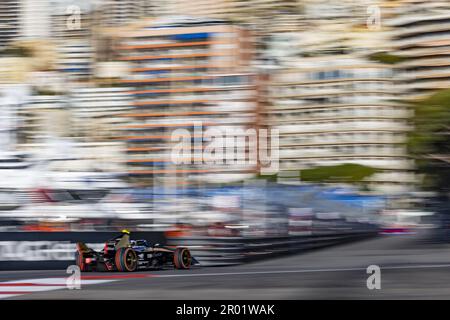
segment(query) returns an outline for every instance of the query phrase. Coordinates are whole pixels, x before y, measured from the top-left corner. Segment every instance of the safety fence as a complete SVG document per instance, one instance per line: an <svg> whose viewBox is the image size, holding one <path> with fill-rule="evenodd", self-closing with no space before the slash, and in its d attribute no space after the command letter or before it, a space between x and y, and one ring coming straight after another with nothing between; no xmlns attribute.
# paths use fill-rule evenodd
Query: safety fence
<svg viewBox="0 0 450 320"><path fill-rule="evenodd" d="M167 238L167 244L175 246L181 246L188 247L195 258L200 262L202 266L220 266L240 264L249 262L265 258L277 256L290 253L296 253L311 249L329 246L357 240L373 236L377 234L377 230L365 230L363 231L331 232L324 232L320 234L316 234L295 236L271 237L189 237Z"/></svg>

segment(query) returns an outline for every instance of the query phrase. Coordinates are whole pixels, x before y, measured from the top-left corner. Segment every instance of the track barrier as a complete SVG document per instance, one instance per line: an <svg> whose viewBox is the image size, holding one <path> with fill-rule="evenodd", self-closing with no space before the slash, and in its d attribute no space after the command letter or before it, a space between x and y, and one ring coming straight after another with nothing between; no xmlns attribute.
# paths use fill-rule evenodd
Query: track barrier
<svg viewBox="0 0 450 320"><path fill-rule="evenodd" d="M259 259L267 258L292 253L296 253L312 249L340 244L347 242L363 239L377 234L377 230L366 230L362 231L334 232L326 232L319 234L293 236L271 237L189 237L167 238L167 244L175 246L184 246L189 248L193 256L199 261L202 266L223 266L240 264L255 261Z"/></svg>
<svg viewBox="0 0 450 320"><path fill-rule="evenodd" d="M133 232L133 239L145 239L151 243L159 243L163 245L188 247L195 258L199 261L202 266L221 266L241 264L275 256L292 253L296 253L311 249L323 247L360 239L375 235L377 231L371 229L359 231L352 230L335 232L332 231L306 235L267 237L233 237L187 236L166 238L163 232ZM101 250L106 240L115 237L118 232L2 232L0 236L0 270L48 270L65 269L74 262L75 243L81 241L96 250Z"/></svg>
<svg viewBox="0 0 450 320"><path fill-rule="evenodd" d="M99 250L104 246L105 241L116 236L118 232L4 232L0 234L0 270L49 270L64 269L75 263L74 259L74 255L76 248L76 242L84 242L94 249ZM156 243L165 244L164 232L133 232L133 238L140 239L145 239L152 243Z"/></svg>

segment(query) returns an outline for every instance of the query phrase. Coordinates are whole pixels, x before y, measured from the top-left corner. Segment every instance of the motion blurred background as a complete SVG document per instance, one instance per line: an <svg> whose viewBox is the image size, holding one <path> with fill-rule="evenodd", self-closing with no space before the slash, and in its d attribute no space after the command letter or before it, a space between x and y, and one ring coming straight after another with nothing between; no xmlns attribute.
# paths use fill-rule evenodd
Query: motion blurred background
<svg viewBox="0 0 450 320"><path fill-rule="evenodd" d="M0 9L0 231L115 231L125 227L139 231L158 231L207 236L277 236L311 234L325 230L368 228L368 224L379 227L385 232L409 232L418 227L433 227L444 232L448 224L450 96L450 2L434 0L349 1L293 0L76 0L1 0ZM279 129L279 173L269 176L261 175L256 165L173 164L170 158L172 129L191 129L197 120L205 127ZM200 137L192 136L192 150L205 147Z"/></svg>

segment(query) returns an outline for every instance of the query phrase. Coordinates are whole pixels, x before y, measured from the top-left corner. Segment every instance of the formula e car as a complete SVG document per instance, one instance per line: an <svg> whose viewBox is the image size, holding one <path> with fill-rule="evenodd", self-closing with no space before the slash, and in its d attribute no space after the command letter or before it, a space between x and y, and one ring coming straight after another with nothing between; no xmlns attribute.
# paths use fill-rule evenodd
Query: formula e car
<svg viewBox="0 0 450 320"><path fill-rule="evenodd" d="M104 248L99 252L92 249L82 242L77 242L77 250L75 254L76 263L81 271L108 271L131 272L144 269L159 269L169 267L179 269L188 269L193 265L199 263L196 259L192 257L189 249L182 247L178 247L174 248L161 246L158 244L151 245L145 240L130 240L130 232L124 229L120 235L105 242Z"/></svg>

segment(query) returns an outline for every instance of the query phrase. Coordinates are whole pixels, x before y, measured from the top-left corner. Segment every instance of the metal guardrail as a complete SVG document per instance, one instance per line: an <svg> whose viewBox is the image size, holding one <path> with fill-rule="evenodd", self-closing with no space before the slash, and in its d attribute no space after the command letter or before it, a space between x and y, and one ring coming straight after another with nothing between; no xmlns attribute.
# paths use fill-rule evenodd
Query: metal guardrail
<svg viewBox="0 0 450 320"><path fill-rule="evenodd" d="M290 253L300 252L306 250L355 240L376 234L375 230L356 231L352 230L347 232L340 231L325 232L308 235L272 237L165 237L163 232L134 232L133 237L145 239L152 243L158 243L176 246L184 246L190 248L192 255L198 259L202 266L220 266L240 264L264 258ZM88 243L92 246L103 246L105 240L116 234L111 232L1 232L0 237L0 270L49 269L62 269L73 263L73 254L75 250L75 242L80 241Z"/></svg>
<svg viewBox="0 0 450 320"><path fill-rule="evenodd" d="M376 230L365 230L363 231L356 231L333 233L328 233L299 236L267 237L190 237L168 238L167 243L174 246L181 246L188 247L195 258L199 261L202 266L221 266L241 264L259 259L290 253L295 253L307 250L333 245L365 238L377 234Z"/></svg>

